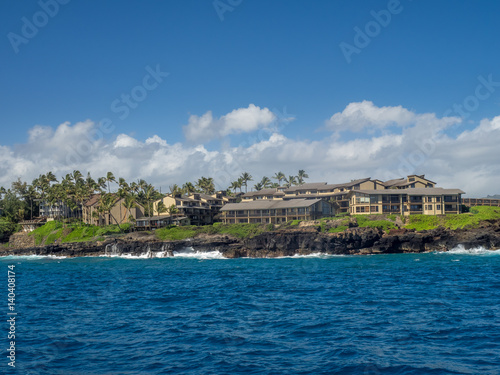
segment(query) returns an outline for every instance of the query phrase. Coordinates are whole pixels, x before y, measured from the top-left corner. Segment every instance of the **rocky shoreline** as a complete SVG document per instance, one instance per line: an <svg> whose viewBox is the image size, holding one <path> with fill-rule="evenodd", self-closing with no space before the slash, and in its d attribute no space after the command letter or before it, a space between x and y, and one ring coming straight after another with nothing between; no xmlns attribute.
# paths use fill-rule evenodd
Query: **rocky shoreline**
<svg viewBox="0 0 500 375"><path fill-rule="evenodd" d="M351 228L339 233L323 233L314 228L287 229L264 233L248 239L240 240L233 237L221 235L205 235L186 240L165 242L158 240L152 236L130 235L119 238L111 238L101 242L86 242L68 243L0 250L0 256L14 255L19 256L35 255L44 256L62 256L69 257L119 255L162 257L173 256L175 252L190 249L196 252L210 252L217 251L227 258L249 257L254 258L271 258L296 255L323 254L351 255L362 254L418 253L436 251L448 251L460 245L467 249L481 247L492 250L500 248L500 220L482 223L480 228L451 230L442 228L419 232L405 229L395 229L387 232L374 228Z"/></svg>

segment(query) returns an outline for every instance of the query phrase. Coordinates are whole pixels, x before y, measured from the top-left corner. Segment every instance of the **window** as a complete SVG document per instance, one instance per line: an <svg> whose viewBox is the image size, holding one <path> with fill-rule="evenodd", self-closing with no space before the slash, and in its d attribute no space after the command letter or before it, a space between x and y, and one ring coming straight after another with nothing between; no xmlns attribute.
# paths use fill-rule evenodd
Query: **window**
<svg viewBox="0 0 500 375"><path fill-rule="evenodd" d="M378 208L380 207L377 206L371 206L370 211L373 212L378 212Z"/></svg>
<svg viewBox="0 0 500 375"><path fill-rule="evenodd" d="M409 182L411 182L415 181L415 178L414 177L410 177L409 180Z"/></svg>
<svg viewBox="0 0 500 375"><path fill-rule="evenodd" d="M436 202L441 202L441 197L436 197L435 200L436 198Z"/></svg>
<svg viewBox="0 0 500 375"><path fill-rule="evenodd" d="M431 205L427 205L426 208L426 210L432 210L433 206Z"/></svg>

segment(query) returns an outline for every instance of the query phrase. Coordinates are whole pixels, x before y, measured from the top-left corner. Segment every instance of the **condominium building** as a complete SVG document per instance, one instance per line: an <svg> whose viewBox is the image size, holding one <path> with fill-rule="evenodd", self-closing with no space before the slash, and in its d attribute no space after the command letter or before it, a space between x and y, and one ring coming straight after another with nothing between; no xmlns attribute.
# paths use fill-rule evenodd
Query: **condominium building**
<svg viewBox="0 0 500 375"><path fill-rule="evenodd" d="M314 220L319 218L334 215L334 209L332 204L321 199L295 199L286 201L285 200L261 200L249 201L238 203L226 204L221 210L221 216L222 222L226 224L241 223L268 223L279 224L291 220Z"/></svg>
<svg viewBox="0 0 500 375"><path fill-rule="evenodd" d="M348 195L350 203L349 212L352 214L377 214L382 213L406 215L417 214L433 215L454 214L460 214L462 201L461 195L466 193L459 189L427 188L410 188L408 189L367 190L351 191Z"/></svg>

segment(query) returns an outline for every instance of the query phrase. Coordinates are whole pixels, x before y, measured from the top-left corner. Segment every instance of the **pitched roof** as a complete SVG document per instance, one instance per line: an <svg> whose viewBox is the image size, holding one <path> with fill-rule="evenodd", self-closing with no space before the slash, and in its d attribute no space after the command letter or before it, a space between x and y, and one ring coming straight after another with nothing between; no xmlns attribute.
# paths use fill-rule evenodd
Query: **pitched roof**
<svg viewBox="0 0 500 375"><path fill-rule="evenodd" d="M263 189L258 191L254 191L248 192L242 195L243 198L250 197L265 195L272 195L277 192L276 188L266 188L268 189Z"/></svg>
<svg viewBox="0 0 500 375"><path fill-rule="evenodd" d="M290 186L289 188L285 189L285 192L294 192L300 190L307 190L324 188L328 185L327 184L326 182L320 182L316 183L305 183L301 185Z"/></svg>
<svg viewBox="0 0 500 375"><path fill-rule="evenodd" d="M270 209L297 208L305 207L309 207L321 201L321 199L293 199L285 201L279 200L260 200L247 202L235 203L226 204L220 211L241 210L247 210Z"/></svg>
<svg viewBox="0 0 500 375"><path fill-rule="evenodd" d="M407 189L402 189L374 190L373 189L367 190L355 190L348 193L351 195L355 193L360 193L370 195L425 195L447 195L464 194L466 193L459 189L430 188L409 188Z"/></svg>

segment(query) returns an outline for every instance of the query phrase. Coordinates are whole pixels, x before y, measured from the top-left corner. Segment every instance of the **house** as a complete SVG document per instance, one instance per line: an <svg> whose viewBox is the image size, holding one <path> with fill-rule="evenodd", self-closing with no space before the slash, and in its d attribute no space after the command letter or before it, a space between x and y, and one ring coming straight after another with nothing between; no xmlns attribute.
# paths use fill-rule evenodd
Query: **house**
<svg viewBox="0 0 500 375"><path fill-rule="evenodd" d="M137 219L134 226L135 230L147 230L156 229L168 226L173 225L179 226L190 225L189 218L175 215L158 215L160 216L146 217L142 217Z"/></svg>
<svg viewBox="0 0 500 375"><path fill-rule="evenodd" d="M101 194L94 194L83 204L82 217L83 222L87 224L98 225L98 226L114 224L121 224L130 223L130 215L135 221L136 219L144 216L144 207L138 203L135 203L135 207L133 207L129 213L123 204L125 200L114 195L113 194L114 203L109 213L99 212L100 201L101 199Z"/></svg>
<svg viewBox="0 0 500 375"><path fill-rule="evenodd" d="M221 219L224 224L245 223L266 223L279 224L291 220L313 220L334 215L334 209L332 204L321 199L295 199L286 201L282 200L263 200L258 200L227 204L221 210Z"/></svg>
<svg viewBox="0 0 500 375"><path fill-rule="evenodd" d="M349 212L352 214L395 214L404 215L419 214L432 215L455 214L461 213L461 206L462 202L461 195L466 193L459 189L429 188L410 188L406 189L365 190L358 190L352 191L347 195L350 202Z"/></svg>
<svg viewBox="0 0 500 375"><path fill-rule="evenodd" d="M214 223L214 214L210 204L199 199L192 198L178 194L173 195L169 193L168 195L153 203L153 215L157 216L162 214L158 212L158 205L161 201L167 209L172 206L175 206L179 215L187 217L190 221L192 225L208 225Z"/></svg>

